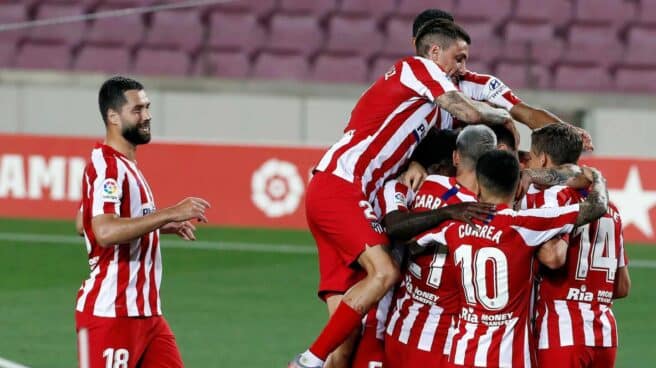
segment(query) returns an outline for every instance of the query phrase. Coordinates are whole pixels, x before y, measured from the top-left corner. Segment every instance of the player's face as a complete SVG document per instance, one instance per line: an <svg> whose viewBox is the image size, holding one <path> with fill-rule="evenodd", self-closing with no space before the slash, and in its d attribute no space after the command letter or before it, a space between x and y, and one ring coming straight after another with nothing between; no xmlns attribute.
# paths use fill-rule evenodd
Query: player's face
<svg viewBox="0 0 656 368"><path fill-rule="evenodd" d="M126 140L135 145L146 144L151 140L150 122L152 117L149 110L150 106L150 102L144 90L129 90L124 93L127 103L122 107L120 115L121 119L121 123L122 135Z"/></svg>
<svg viewBox="0 0 656 368"><path fill-rule="evenodd" d="M545 155L544 153L540 154L539 154L534 150L536 149L531 148L529 152L529 159L526 165L529 169L537 169L542 168L545 166L546 162Z"/></svg>
<svg viewBox="0 0 656 368"><path fill-rule="evenodd" d="M468 57L469 45L463 40L456 40L447 48L438 53L436 62L448 76L452 78L457 77L465 73L466 69L466 61Z"/></svg>

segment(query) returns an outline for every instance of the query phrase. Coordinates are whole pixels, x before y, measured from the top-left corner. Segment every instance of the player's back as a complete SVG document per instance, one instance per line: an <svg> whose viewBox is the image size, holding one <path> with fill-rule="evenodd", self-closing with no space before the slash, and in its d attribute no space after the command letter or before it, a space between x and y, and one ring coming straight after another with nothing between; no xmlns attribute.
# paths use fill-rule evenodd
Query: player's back
<svg viewBox="0 0 656 368"><path fill-rule="evenodd" d="M617 268L626 266L627 262L623 244L621 217L616 207L611 203L607 212L601 218L583 226L578 227L565 239L569 242L566 264L557 270L542 269L539 287L539 295L536 326L539 333L538 347L543 350L552 347L580 345L602 347L617 346L617 325L611 309ZM555 206L578 202L584 198L585 193L566 188L553 187L546 190L532 193L525 204L529 206L542 207Z"/></svg>
<svg viewBox="0 0 656 368"><path fill-rule="evenodd" d="M455 267L452 261L448 259L446 247L429 244L433 242L431 230L416 237L418 243L427 247L424 252L410 258L403 277L403 284L396 295L393 303L394 307L387 328L389 337L422 350L448 354L449 338L448 334L453 323L453 317L458 313L459 301L459 284L455 274ZM429 175L415 195L412 206L412 211L417 212L427 211L458 203L476 201L475 194L459 184L455 178L437 175Z"/></svg>
<svg viewBox="0 0 656 368"><path fill-rule="evenodd" d="M446 74L431 60L420 57L407 57L396 62L389 71L365 91L352 111L344 136L328 150L317 166L318 171L331 173L351 182L361 184L364 193L370 201L374 200L376 191L382 187L383 183L403 166L418 144L437 120L438 111L435 99L445 93L456 89Z"/></svg>
<svg viewBox="0 0 656 368"><path fill-rule="evenodd" d="M531 295L534 277L533 270L534 255L538 245L556 235L570 232L578 212L578 206L539 210L513 211L505 205L497 206L497 213L488 224L473 226L453 221L442 229L441 237L446 243L456 268L458 279L462 280L461 293L461 311L457 330L451 346L450 361L457 365L488 367L529 367L534 365L534 348L529 316Z"/></svg>

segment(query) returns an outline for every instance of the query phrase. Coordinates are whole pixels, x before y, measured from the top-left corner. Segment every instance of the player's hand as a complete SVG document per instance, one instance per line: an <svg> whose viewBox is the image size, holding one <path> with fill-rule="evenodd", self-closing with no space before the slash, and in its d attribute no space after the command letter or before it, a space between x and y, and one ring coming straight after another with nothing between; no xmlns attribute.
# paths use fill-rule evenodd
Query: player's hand
<svg viewBox="0 0 656 368"><path fill-rule="evenodd" d="M172 222L165 225L160 228L160 231L165 234L175 234L181 238L185 240L196 240L195 233L196 227L189 221L184 221L182 222Z"/></svg>
<svg viewBox="0 0 656 368"><path fill-rule="evenodd" d="M594 144L593 146L591 135L584 129L579 127L573 126L574 130L579 134L582 140L583 146L583 150L589 152L595 151L594 150Z"/></svg>
<svg viewBox="0 0 656 368"><path fill-rule="evenodd" d="M398 181L410 188L414 191L417 191L420 186L423 182L427 175L427 171L422 165L415 161L412 161L409 165L407 170L399 176Z"/></svg>
<svg viewBox="0 0 656 368"><path fill-rule="evenodd" d="M521 171L520 175L520 179L515 196L515 201L518 202L525 196L528 190L528 189L532 182L532 178L525 171Z"/></svg>
<svg viewBox="0 0 656 368"><path fill-rule="evenodd" d="M478 220L482 222L489 220L490 216L495 213L495 205L486 203L468 202L454 204L441 208L440 211L444 211L451 219L464 222L475 227L474 220Z"/></svg>
<svg viewBox="0 0 656 368"><path fill-rule="evenodd" d="M205 215L205 212L210 206L209 202L201 198L193 197L188 197L183 200L173 207L171 209L173 213L172 222L181 222L196 219L200 222L207 223L208 221Z"/></svg>
<svg viewBox="0 0 656 368"><path fill-rule="evenodd" d="M597 170L586 166L579 167L580 172L578 172L572 177L567 180L565 184L570 187L577 189L583 189L587 188L592 184L593 178L592 170Z"/></svg>

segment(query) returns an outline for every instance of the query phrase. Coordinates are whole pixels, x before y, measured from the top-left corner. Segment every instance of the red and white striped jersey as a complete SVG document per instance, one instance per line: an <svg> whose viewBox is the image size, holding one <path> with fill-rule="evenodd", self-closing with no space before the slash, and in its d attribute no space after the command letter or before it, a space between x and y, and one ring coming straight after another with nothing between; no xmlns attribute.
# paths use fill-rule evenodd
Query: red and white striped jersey
<svg viewBox="0 0 656 368"><path fill-rule="evenodd" d="M492 75L480 74L469 71L460 77L456 86L465 95L474 100L487 102L509 111L517 104L523 101L513 94L512 90L508 87L498 78ZM442 124L449 127L457 128L463 125L461 122L455 119L447 111L443 110L441 112Z"/></svg>
<svg viewBox="0 0 656 368"><path fill-rule="evenodd" d="M459 281L455 275L455 266L447 256L446 248L430 244L432 235L430 231L415 238L418 243L430 248L425 252L411 258L403 278L403 282L392 304L394 308L388 323L387 330L388 338L396 339L404 344L410 344L420 350L448 354L455 319L459 310ZM429 175L418 191L413 202L412 210L422 212L458 203L476 201L476 195L456 182L455 178L436 175Z"/></svg>
<svg viewBox="0 0 656 368"><path fill-rule="evenodd" d="M360 186L370 203L374 202L376 195L386 180L395 175L407 161L418 144L439 119L439 112L435 100L443 94L457 89L447 75L431 60L420 57L408 57L398 61L386 74L379 79L363 94L354 108L343 137L329 149L316 167L317 171L327 172Z"/></svg>
<svg viewBox="0 0 656 368"><path fill-rule="evenodd" d="M155 203L150 187L136 165L125 156L107 145L97 144L91 154L91 160L86 166L83 179L83 195L82 204L84 233L91 272L89 277L82 285L78 293L76 311L100 317L128 317L162 315L159 295L162 267L158 230L128 242L105 247L99 245L92 230L91 223L93 216L111 214L126 218L141 217L155 211Z"/></svg>
<svg viewBox="0 0 656 368"><path fill-rule="evenodd" d="M396 179L393 179L386 182L381 190L377 194L377 196L373 206L375 214L377 215L380 220L389 213L396 211L401 211L405 212L409 211L410 205L414 198L415 193L411 188L400 182Z"/></svg>
<svg viewBox="0 0 656 368"><path fill-rule="evenodd" d="M607 213L599 219L589 224L578 227L570 234L566 264L558 270L542 269L539 286L536 327L539 335L538 348L544 349L562 346L584 345L594 347L610 347L617 346L617 324L611 309L616 273L617 269L628 264L623 244L621 217L616 207L610 203ZM537 207L554 207L569 203L577 203L583 198L585 193L564 187L554 187L541 191L529 191L531 197L522 202L522 206Z"/></svg>
<svg viewBox="0 0 656 368"><path fill-rule="evenodd" d="M572 206L515 211L504 205L498 205L494 217L485 224L473 227L464 223L451 221L436 229L429 240L448 245L450 259L455 263L456 277L461 283L460 302L461 308L457 329L452 341L449 359L452 364L481 367L532 367L535 360L535 349L529 317L530 301L534 278L533 267L534 254L540 244L558 235L570 232L578 216L579 204Z"/></svg>

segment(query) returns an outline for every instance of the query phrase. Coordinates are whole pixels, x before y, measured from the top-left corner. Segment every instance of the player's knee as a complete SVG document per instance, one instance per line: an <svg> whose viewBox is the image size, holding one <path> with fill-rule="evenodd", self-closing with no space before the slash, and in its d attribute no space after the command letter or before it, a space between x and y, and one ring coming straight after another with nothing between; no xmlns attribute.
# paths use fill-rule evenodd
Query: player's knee
<svg viewBox="0 0 656 368"><path fill-rule="evenodd" d="M392 262L380 265L376 267L372 276L374 279L386 289L388 289L395 285L401 278L400 272L397 266Z"/></svg>

